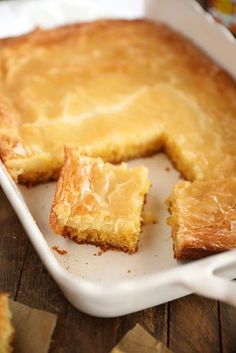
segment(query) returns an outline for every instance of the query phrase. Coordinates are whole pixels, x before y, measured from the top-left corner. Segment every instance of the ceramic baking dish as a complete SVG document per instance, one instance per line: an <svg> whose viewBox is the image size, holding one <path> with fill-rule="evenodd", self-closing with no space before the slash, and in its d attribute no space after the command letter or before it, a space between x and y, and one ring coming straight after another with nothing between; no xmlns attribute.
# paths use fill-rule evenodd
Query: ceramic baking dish
<svg viewBox="0 0 236 353"><path fill-rule="evenodd" d="M173 300L193 292L236 305L236 284L227 280L236 277L236 250L231 251L189 263L179 262L173 259L171 229L165 224L168 213L165 201L180 176L164 154L158 154L153 157L131 161L130 165L143 164L147 166L153 185L149 194L146 207L157 215L158 223L154 225L146 225L143 230L138 253L131 255L109 251L102 253L96 247L87 245L78 245L71 241L53 234L48 225L48 219L55 183L50 183L31 188L16 185L8 175L3 165L0 165L0 179L1 185L24 227L40 258L66 297L77 308L94 316L111 317L126 314ZM116 2L110 0L42 1L13 1L0 3L0 36L18 35L31 30L36 26L51 27L65 23L103 18L130 18L145 17L164 22L189 37L236 78L236 46L233 36L221 26L215 23L209 15L205 14L197 4L189 0L167 0L163 1L151 0L119 0L119 9ZM63 256L53 250L54 245L68 252Z"/></svg>

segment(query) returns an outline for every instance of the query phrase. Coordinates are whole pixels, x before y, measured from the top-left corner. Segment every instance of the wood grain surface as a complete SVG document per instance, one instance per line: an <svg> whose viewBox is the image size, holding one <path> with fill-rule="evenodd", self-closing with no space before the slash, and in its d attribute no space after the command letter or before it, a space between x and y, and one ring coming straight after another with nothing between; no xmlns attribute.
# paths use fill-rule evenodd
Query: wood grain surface
<svg viewBox="0 0 236 353"><path fill-rule="evenodd" d="M44 267L28 240L22 227L4 194L1 190L0 192L0 291L6 291L10 293L10 297L27 305L52 312L58 314L58 320L50 350L50 353L108 353L124 334L138 322L142 325L154 336L165 344L175 353L236 353L236 309L223 304L193 295L166 304L129 315L112 319L95 318L80 312L72 307L66 300Z"/></svg>

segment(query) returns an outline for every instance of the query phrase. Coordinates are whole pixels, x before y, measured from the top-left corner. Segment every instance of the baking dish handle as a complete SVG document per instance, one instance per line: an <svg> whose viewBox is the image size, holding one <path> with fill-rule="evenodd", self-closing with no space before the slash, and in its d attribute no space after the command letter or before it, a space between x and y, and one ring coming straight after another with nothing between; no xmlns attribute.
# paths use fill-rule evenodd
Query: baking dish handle
<svg viewBox="0 0 236 353"><path fill-rule="evenodd" d="M224 271L233 266L235 269L236 265L236 251L234 250L223 254L217 260L218 254L213 262L206 259L206 262L198 266L189 269L189 271L185 272L182 277L181 284L197 294L213 299L222 301L226 303L236 307L236 281L231 281L216 274L215 273L216 271L224 269Z"/></svg>

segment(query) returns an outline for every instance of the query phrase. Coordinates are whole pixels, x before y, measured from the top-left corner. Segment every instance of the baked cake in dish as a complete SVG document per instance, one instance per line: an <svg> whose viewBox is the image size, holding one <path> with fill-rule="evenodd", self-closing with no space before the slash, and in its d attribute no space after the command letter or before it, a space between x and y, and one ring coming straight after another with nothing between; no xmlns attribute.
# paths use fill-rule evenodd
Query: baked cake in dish
<svg viewBox="0 0 236 353"><path fill-rule="evenodd" d="M8 305L8 295L4 293L0 293L0 353L8 353L12 352L12 347L11 345L13 337L14 330L11 324L11 316Z"/></svg>
<svg viewBox="0 0 236 353"><path fill-rule="evenodd" d="M170 204L170 209L172 214L168 222L172 226L173 232L174 252L177 259L199 258L207 255L236 247L236 177L230 177L224 180L195 181L192 183L185 181L181 181L175 186L172 194L169 200Z"/></svg>
<svg viewBox="0 0 236 353"><path fill-rule="evenodd" d="M215 192L212 188L212 197L218 195L217 184L223 182L227 185L231 177L236 176L236 85L233 79L191 42L165 25L143 20L104 20L66 26L46 31L40 30L18 38L0 40L0 156L14 180L29 185L58 178L59 172L63 164L64 146L72 148L79 147L81 153L91 157L99 157L108 162L117 162L144 155L164 149L184 177L190 181L198 180L223 179L223 181L215 181ZM190 208L193 199L186 197L186 201ZM61 177L58 189L64 184ZM58 222L53 225L61 230ZM188 252L187 256L192 257L192 252ZM194 238L189 234L189 241ZM203 250L207 247L202 242Z"/></svg>
<svg viewBox="0 0 236 353"><path fill-rule="evenodd" d="M189 180L232 175L236 174L236 86L234 81L217 65L192 43L166 26L143 20L108 20L67 26L50 30L38 30L30 34L17 38L0 40L0 154L8 170L16 181L27 184L32 184L58 177L58 172L63 163L64 146L79 147L86 155L100 157L109 162L116 162L139 156L146 155L164 148L184 176Z"/></svg>
<svg viewBox="0 0 236 353"><path fill-rule="evenodd" d="M141 166L129 170L124 163L120 165L113 165L109 163L104 163L101 158L94 158L81 155L77 149L67 149L65 151L65 162L57 186L50 218L50 223L53 230L57 233L70 238L79 243L89 243L98 245L104 248L109 247L116 248L131 253L136 252L141 225L141 215L145 197L150 185L148 178L148 172L146 168Z"/></svg>

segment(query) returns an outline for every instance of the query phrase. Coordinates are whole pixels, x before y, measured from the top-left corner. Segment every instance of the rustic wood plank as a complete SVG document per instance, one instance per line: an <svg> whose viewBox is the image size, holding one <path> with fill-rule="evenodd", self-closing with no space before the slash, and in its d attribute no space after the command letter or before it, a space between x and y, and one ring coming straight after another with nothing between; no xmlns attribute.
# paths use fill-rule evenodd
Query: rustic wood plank
<svg viewBox="0 0 236 353"><path fill-rule="evenodd" d="M104 353L109 352L124 335L129 330L138 322L142 325L154 336L166 343L167 339L167 305L163 305L163 306L152 308L136 313L118 318L110 319L95 318L78 311L71 306L70 305L65 327L65 338L62 351L66 353L72 351L76 353L78 352L83 353Z"/></svg>
<svg viewBox="0 0 236 353"><path fill-rule="evenodd" d="M157 307L151 308L141 312L140 315L140 319L139 323L151 334L159 340L162 341L163 344L167 345L168 335L168 304L164 304Z"/></svg>
<svg viewBox="0 0 236 353"><path fill-rule="evenodd" d="M208 353L212 352L216 353L220 353L220 340L218 316L218 307L216 301L211 300L194 295L192 295L170 303L169 305L170 309L169 314L169 347L176 353Z"/></svg>
<svg viewBox="0 0 236 353"><path fill-rule="evenodd" d="M101 318L95 318L80 312L74 308L70 304L66 322L65 329L65 334L63 346L61 349L61 352L66 353L95 353L108 353L116 343L117 338L117 334L119 327L119 318L111 318L107 319Z"/></svg>
<svg viewBox="0 0 236 353"><path fill-rule="evenodd" d="M68 307L68 303L55 282L48 273L31 244L29 246L25 262L23 266L23 270L16 297L17 301L21 302L32 307L51 312L56 313L58 316L57 324L52 337L52 343L50 349L50 353L58 353L62 345L64 338L64 328Z"/></svg>
<svg viewBox="0 0 236 353"><path fill-rule="evenodd" d="M65 325L67 314L67 313L63 314L59 314L58 317L56 326L52 337L52 341L50 347L49 353L57 353L62 352L62 348L61 348L63 344L64 339ZM72 339L73 341L73 338ZM64 353L64 350L63 352Z"/></svg>
<svg viewBox="0 0 236 353"><path fill-rule="evenodd" d="M223 303L219 304L220 319L221 337L222 349L222 353L235 353L236 351L236 308L233 308L233 307Z"/></svg>
<svg viewBox="0 0 236 353"><path fill-rule="evenodd" d="M162 342L167 345L168 329L168 308L167 304L156 307L150 308L140 312L129 315L124 316L119 319L120 321L118 334L117 339L120 340L128 330L135 326L136 322L140 324L152 335Z"/></svg>
<svg viewBox="0 0 236 353"><path fill-rule="evenodd" d="M0 228L1 226L0 235L0 270L1 268L0 277L0 291L4 291L9 292L10 296L14 298L16 294L27 250L28 244L29 243L24 231L15 213L6 197L0 188Z"/></svg>
<svg viewBox="0 0 236 353"><path fill-rule="evenodd" d="M28 250L25 262L23 267L23 271L17 294L16 299L20 302L38 309L50 311L56 313L60 313L65 314L67 310L67 302L54 280L53 281L51 277L43 265L37 254L33 248L30 243Z"/></svg>

